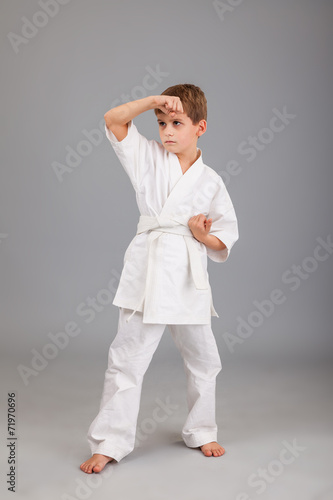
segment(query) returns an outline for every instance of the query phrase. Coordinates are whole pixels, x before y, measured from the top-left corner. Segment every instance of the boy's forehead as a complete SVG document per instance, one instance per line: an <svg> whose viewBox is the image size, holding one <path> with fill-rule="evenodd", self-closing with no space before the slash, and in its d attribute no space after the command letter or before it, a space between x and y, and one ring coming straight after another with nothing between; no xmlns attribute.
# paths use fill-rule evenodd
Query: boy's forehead
<svg viewBox="0 0 333 500"><path fill-rule="evenodd" d="M158 111L156 115L158 119L159 118L165 120L165 119L174 120L177 118L181 118L184 119L188 118L187 114L185 112L181 113L177 113L172 116L169 115L160 110L161 111Z"/></svg>

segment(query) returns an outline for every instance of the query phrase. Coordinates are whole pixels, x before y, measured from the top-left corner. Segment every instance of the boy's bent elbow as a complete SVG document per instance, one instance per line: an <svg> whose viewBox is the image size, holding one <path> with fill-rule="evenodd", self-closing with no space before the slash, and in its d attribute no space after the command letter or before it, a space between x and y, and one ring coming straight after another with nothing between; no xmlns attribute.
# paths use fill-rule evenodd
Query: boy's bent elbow
<svg viewBox="0 0 333 500"><path fill-rule="evenodd" d="M122 141L127 135L128 131L128 123L123 124L119 124L114 122L108 118L109 117L104 116L107 129L112 132L118 141Z"/></svg>
<svg viewBox="0 0 333 500"><path fill-rule="evenodd" d="M104 114L104 118L106 126L110 129L112 125L113 121L112 123L112 117L110 112L108 112Z"/></svg>

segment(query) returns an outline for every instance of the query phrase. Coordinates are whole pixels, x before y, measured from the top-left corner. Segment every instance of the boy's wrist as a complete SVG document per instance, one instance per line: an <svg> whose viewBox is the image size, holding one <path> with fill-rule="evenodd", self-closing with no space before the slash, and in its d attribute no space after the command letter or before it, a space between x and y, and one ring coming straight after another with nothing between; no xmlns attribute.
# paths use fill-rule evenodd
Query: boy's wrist
<svg viewBox="0 0 333 500"><path fill-rule="evenodd" d="M143 98L130 101L128 101L128 104L135 103L139 105L140 103L142 106L142 103L144 107L148 109L152 109L154 106L155 98L156 97L152 95Z"/></svg>
<svg viewBox="0 0 333 500"><path fill-rule="evenodd" d="M158 96L154 95L150 95L152 96L148 96L147 98L149 101L149 109L155 109L157 106L157 102L156 97Z"/></svg>
<svg viewBox="0 0 333 500"><path fill-rule="evenodd" d="M214 235L207 233L209 234L207 234L201 238L201 242L207 246L209 248L215 250L222 250L226 248L226 245L218 238Z"/></svg>
<svg viewBox="0 0 333 500"><path fill-rule="evenodd" d="M211 240L211 235L209 235L209 232L208 234L201 236L199 241L207 246L208 246Z"/></svg>
<svg viewBox="0 0 333 500"><path fill-rule="evenodd" d="M156 96L152 95L153 96L148 96L144 98L138 100L130 101L126 104L130 106L130 108L135 105L134 109L139 113L136 114L142 114L142 113L153 109L156 108Z"/></svg>

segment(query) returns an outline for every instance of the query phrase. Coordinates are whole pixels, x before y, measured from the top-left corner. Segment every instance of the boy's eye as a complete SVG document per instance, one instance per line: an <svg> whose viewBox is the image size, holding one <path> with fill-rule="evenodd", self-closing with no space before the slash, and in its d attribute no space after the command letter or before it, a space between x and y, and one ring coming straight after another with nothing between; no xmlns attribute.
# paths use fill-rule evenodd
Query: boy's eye
<svg viewBox="0 0 333 500"><path fill-rule="evenodd" d="M173 122L174 125L181 124L181 122L180 122L176 120L174 121ZM160 126L163 126L167 124L164 122L160 122L162 121L158 122Z"/></svg>

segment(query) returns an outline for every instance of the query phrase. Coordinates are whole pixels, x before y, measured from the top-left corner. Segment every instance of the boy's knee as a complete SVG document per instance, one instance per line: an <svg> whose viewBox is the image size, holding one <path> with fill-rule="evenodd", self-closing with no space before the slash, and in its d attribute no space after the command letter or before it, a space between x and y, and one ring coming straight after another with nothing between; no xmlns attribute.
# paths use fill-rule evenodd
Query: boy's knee
<svg viewBox="0 0 333 500"><path fill-rule="evenodd" d="M218 374L222 369L222 364L220 356L217 350L216 350L215 354L210 356L209 361L208 359L206 363L208 367L209 365L209 371L212 377L217 376Z"/></svg>

